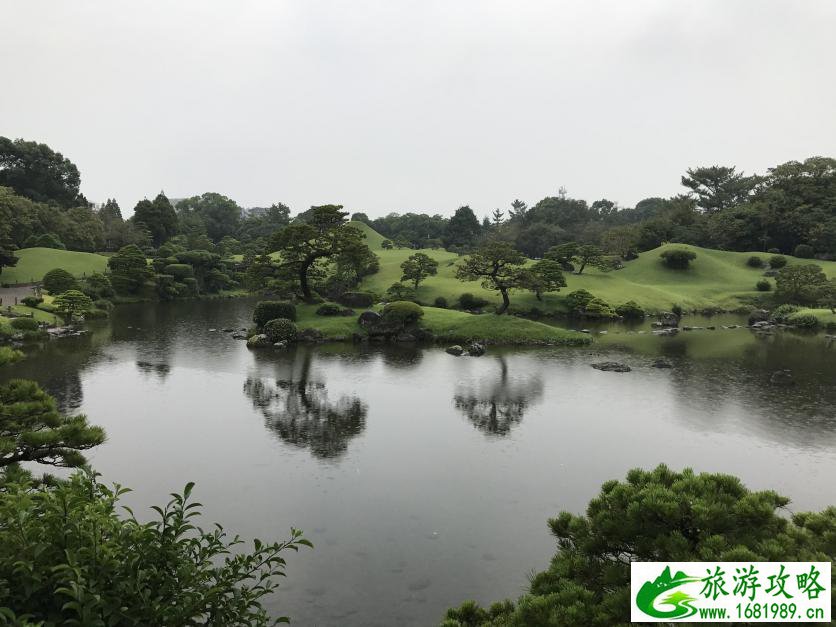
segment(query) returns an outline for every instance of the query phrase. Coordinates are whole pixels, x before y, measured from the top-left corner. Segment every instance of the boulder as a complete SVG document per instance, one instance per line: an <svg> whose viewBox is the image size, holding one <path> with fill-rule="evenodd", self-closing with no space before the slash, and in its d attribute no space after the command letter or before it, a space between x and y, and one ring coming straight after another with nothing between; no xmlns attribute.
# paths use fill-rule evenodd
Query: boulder
<svg viewBox="0 0 836 627"><path fill-rule="evenodd" d="M794 385L794 381L790 370L784 369L772 373L769 380L770 384L778 386L789 386Z"/></svg>
<svg viewBox="0 0 836 627"><path fill-rule="evenodd" d="M679 327L679 319L674 313L670 312L662 312L658 314L658 321L653 323L653 326L658 327Z"/></svg>
<svg viewBox="0 0 836 627"><path fill-rule="evenodd" d="M673 368L673 364L668 360L664 358L658 358L653 361L651 365L653 368L666 369Z"/></svg>
<svg viewBox="0 0 836 627"><path fill-rule="evenodd" d="M755 329L771 329L774 325L770 321L766 320L760 320L749 325Z"/></svg>
<svg viewBox="0 0 836 627"><path fill-rule="evenodd" d="M311 328L297 330L297 341L301 342L316 343L324 341L324 334L319 329Z"/></svg>
<svg viewBox="0 0 836 627"><path fill-rule="evenodd" d="M748 326L754 326L757 322L769 321L770 315L769 311L762 309L756 309L750 312L748 320Z"/></svg>
<svg viewBox="0 0 836 627"><path fill-rule="evenodd" d="M259 348L271 346L272 344L269 340L265 334L257 334L250 337L247 341L247 348Z"/></svg>
<svg viewBox="0 0 836 627"><path fill-rule="evenodd" d="M287 348L288 345L287 341L280 341L275 343L272 345L276 348L283 349Z"/></svg>
<svg viewBox="0 0 836 627"><path fill-rule="evenodd" d="M231 333L235 330L232 328L227 327L222 329L222 332L227 333Z"/></svg>
<svg viewBox="0 0 836 627"><path fill-rule="evenodd" d="M358 324L365 328L371 327L377 324L381 321L382 317L379 313L372 311L363 311L358 318Z"/></svg>
<svg viewBox="0 0 836 627"><path fill-rule="evenodd" d="M248 339L246 333L237 331L232 333L230 337L233 339L240 340L244 340Z"/></svg>
<svg viewBox="0 0 836 627"><path fill-rule="evenodd" d="M456 356L460 356L464 354L464 349L459 345L453 345L446 348L446 353Z"/></svg>
<svg viewBox="0 0 836 627"><path fill-rule="evenodd" d="M467 355L479 357L486 353L486 348L482 343L473 342L468 346L467 351Z"/></svg>
<svg viewBox="0 0 836 627"><path fill-rule="evenodd" d="M606 361L602 362L598 362L591 364L592 367L599 370L613 372L617 372L621 373L625 372L629 372L632 370L628 365L617 362L611 361Z"/></svg>
<svg viewBox="0 0 836 627"><path fill-rule="evenodd" d="M652 333L657 336L674 336L678 334L679 330L677 327L669 327L661 329L655 330ZM643 333L640 330L639 333Z"/></svg>

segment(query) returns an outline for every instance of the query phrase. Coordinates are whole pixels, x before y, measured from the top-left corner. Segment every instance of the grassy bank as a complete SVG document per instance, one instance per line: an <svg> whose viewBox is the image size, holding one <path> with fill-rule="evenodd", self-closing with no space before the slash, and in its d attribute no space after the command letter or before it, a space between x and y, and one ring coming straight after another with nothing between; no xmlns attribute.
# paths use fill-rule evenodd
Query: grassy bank
<svg viewBox="0 0 836 627"><path fill-rule="evenodd" d="M96 272L104 272L107 267L107 257L99 254L51 249L47 248L30 248L19 250L14 253L19 260L15 267L5 267L0 275L0 283L29 283L41 281L45 273L56 268L62 268L75 276L80 277Z"/></svg>
<svg viewBox="0 0 836 627"><path fill-rule="evenodd" d="M819 322L819 326L826 329L832 329L836 328L836 313L834 313L829 309L821 309L807 308L805 309L801 309L789 317L788 321L791 325L794 319L800 316L813 315Z"/></svg>
<svg viewBox="0 0 836 627"><path fill-rule="evenodd" d="M455 343L479 340L492 344L523 345L575 345L588 344L591 340L588 335L573 331L558 328L534 321L510 316L499 316L492 314L474 315L458 311L428 307L424 307L424 315L421 321L421 326L431 331L440 342ZM352 334L362 330L357 321L357 316L344 317L334 316L319 316L315 314L318 305L299 305L297 309L297 324L299 328L314 328L320 330L329 339L350 338Z"/></svg>

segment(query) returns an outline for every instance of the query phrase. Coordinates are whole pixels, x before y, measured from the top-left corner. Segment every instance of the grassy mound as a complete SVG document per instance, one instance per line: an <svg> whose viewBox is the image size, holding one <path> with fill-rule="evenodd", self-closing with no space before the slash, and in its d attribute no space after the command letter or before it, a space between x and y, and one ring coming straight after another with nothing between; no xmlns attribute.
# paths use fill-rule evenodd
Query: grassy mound
<svg viewBox="0 0 836 627"><path fill-rule="evenodd" d="M29 248L16 251L15 255L20 259L15 267L5 267L0 275L0 283L28 283L40 281L48 271L57 268L61 268L78 277L95 272L104 272L107 267L107 257L100 254L69 251L46 248Z"/></svg>

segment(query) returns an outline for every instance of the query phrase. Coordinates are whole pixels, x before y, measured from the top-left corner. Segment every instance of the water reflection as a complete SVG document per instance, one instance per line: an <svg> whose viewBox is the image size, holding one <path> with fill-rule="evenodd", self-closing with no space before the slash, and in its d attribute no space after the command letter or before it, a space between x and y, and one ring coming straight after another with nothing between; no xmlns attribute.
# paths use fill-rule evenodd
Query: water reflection
<svg viewBox="0 0 836 627"><path fill-rule="evenodd" d="M171 368L169 364L165 363L155 363L143 360L139 360L135 362L137 367L143 374L150 375L155 375L161 382L169 375Z"/></svg>
<svg viewBox="0 0 836 627"><path fill-rule="evenodd" d="M490 436L507 436L514 426L520 423L525 413L531 405L540 401L543 393L543 379L538 373L531 373L524 379L510 378L509 374L508 361L503 355L495 359L499 366L499 374L493 378L481 382L475 386L464 387L456 391L454 398L454 406L462 412L477 429Z"/></svg>
<svg viewBox="0 0 836 627"><path fill-rule="evenodd" d="M288 377L274 380L251 376L244 382L243 391L265 418L266 425L279 436L282 441L300 448L307 448L316 457L326 459L338 458L346 452L349 441L364 431L368 408L357 396L344 396L335 401L329 400L326 384L311 377L312 352L305 350L297 353Z"/></svg>

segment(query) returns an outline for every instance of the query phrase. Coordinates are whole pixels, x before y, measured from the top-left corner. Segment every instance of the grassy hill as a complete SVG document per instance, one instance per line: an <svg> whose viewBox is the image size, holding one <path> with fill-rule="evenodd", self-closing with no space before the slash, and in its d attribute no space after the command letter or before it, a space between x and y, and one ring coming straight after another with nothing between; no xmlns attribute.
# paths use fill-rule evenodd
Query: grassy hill
<svg viewBox="0 0 836 627"><path fill-rule="evenodd" d="M107 267L107 257L100 254L69 251L46 248L29 248L16 251L15 255L20 259L15 267L5 267L0 274L0 283L27 283L40 281L46 272L56 268L61 268L78 277L95 272L103 272Z"/></svg>

